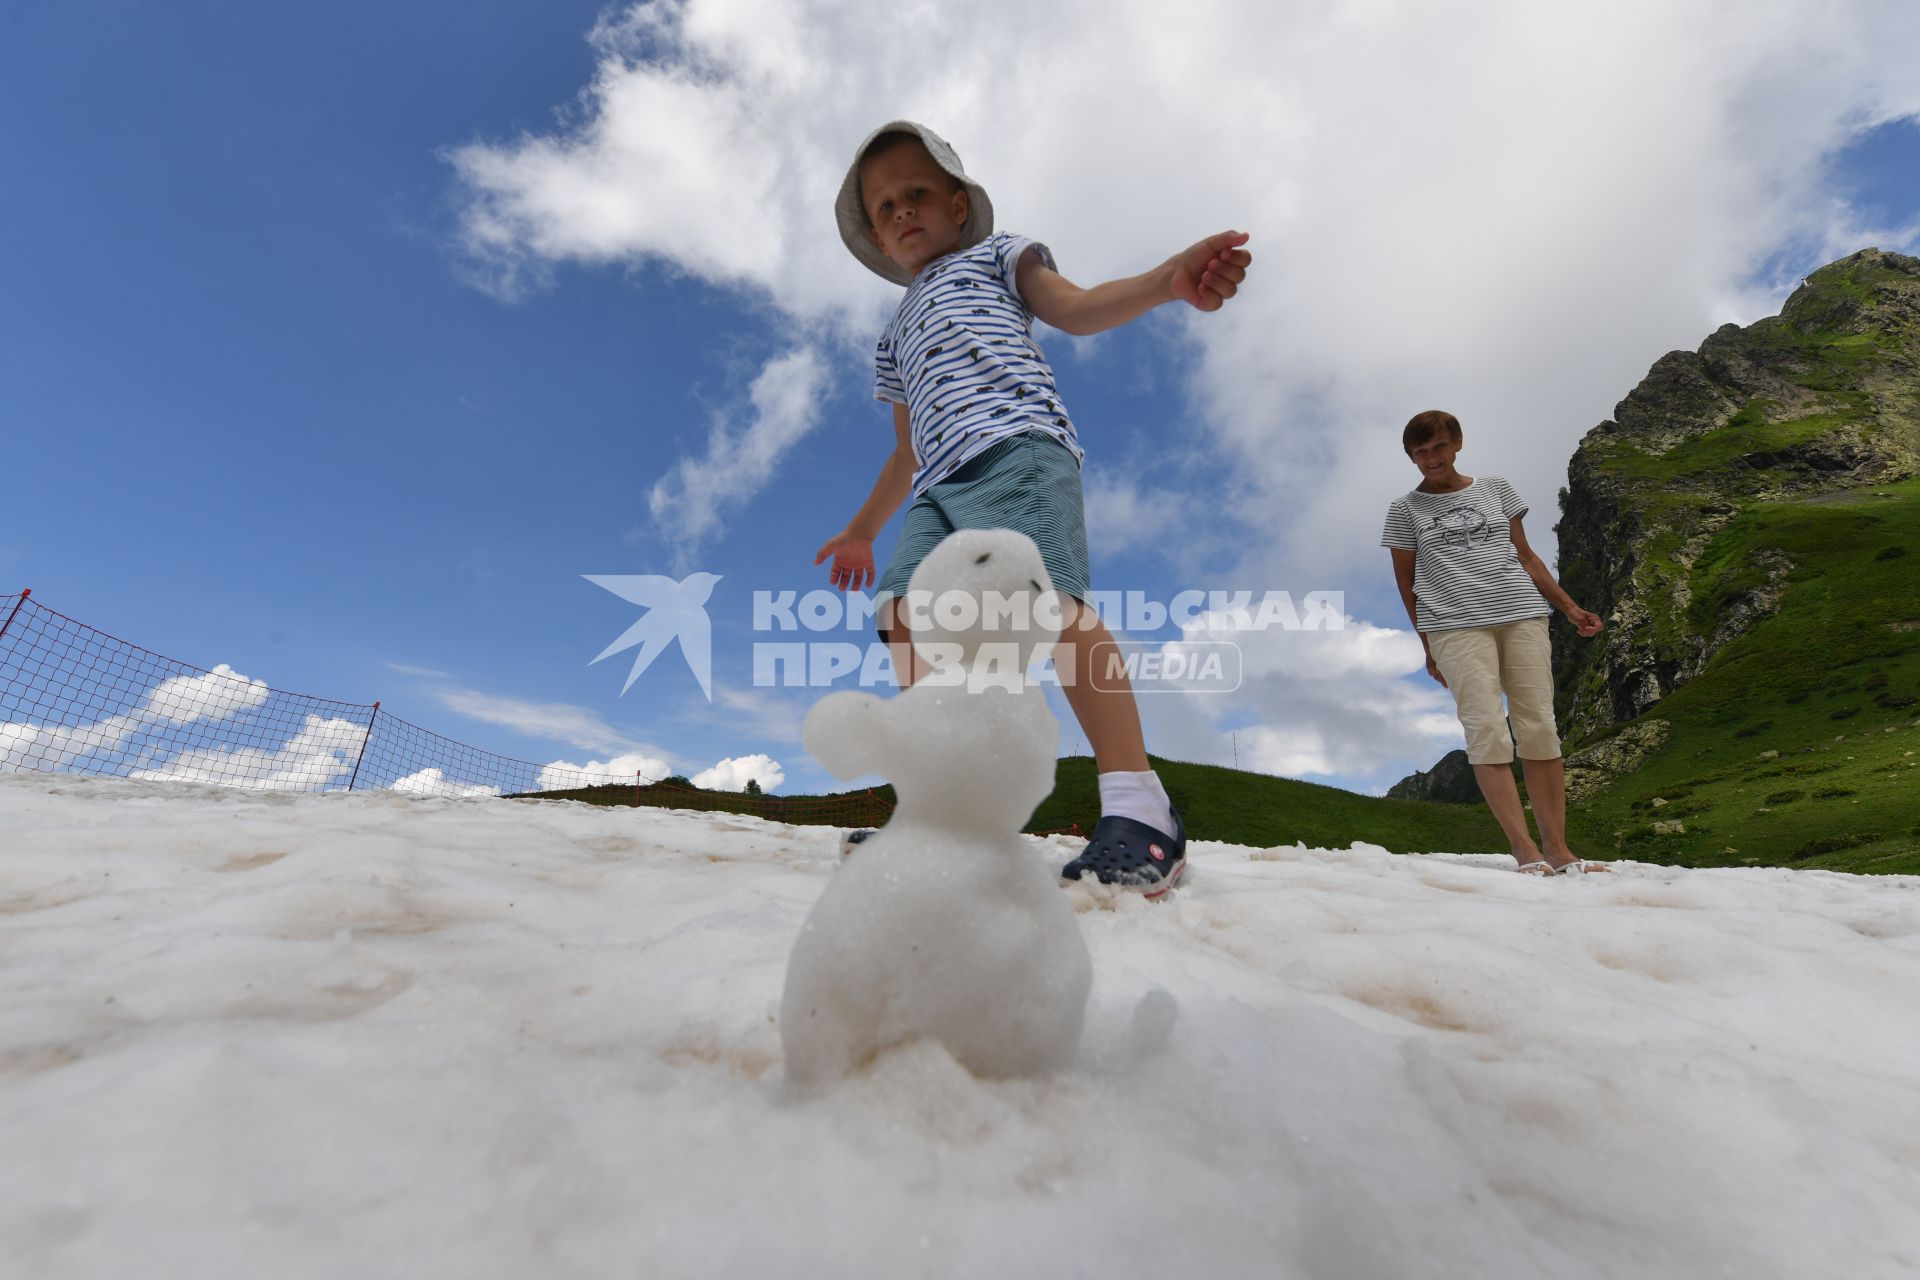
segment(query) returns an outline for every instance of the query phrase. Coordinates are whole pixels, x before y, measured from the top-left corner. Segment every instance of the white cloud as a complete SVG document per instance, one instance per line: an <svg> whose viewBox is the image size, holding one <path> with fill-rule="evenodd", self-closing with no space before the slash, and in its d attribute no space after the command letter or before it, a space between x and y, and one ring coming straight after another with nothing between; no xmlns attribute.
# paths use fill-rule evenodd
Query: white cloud
<svg viewBox="0 0 1920 1280"><path fill-rule="evenodd" d="M429 767L397 779L391 785L390 789L396 792L419 796L458 797L497 796L501 793L499 787L449 782L442 770L436 767Z"/></svg>
<svg viewBox="0 0 1920 1280"><path fill-rule="evenodd" d="M604 760L589 760L581 764L559 759L543 767L538 784L540 790L566 789L582 785L582 774L591 779L613 779L624 782L661 779L672 774L671 762L662 756L641 752L629 752Z"/></svg>
<svg viewBox="0 0 1920 1280"><path fill-rule="evenodd" d="M467 194L461 240L481 284L509 298L544 283L554 262L626 264L654 261L726 287L745 287L773 297L793 315L818 316L849 307L846 265L820 251L821 232L833 235L828 209L846 159L839 154L881 118L868 104L893 96L870 82L864 97L844 76L873 51L871 29L857 11L766 1L633 5L620 17L602 23L591 37L599 62L581 107L555 133L454 148L447 153ZM857 308L876 316L888 287L871 276Z"/></svg>
<svg viewBox="0 0 1920 1280"><path fill-rule="evenodd" d="M1352 617L1345 617L1341 628L1326 627L1298 630L1275 627L1256 629L1238 624L1230 615L1203 614L1196 625L1182 629L1184 641L1228 641L1239 645L1249 677L1272 675L1321 680L1381 676L1397 677L1424 665L1424 649L1416 632L1381 627Z"/></svg>
<svg viewBox="0 0 1920 1280"><path fill-rule="evenodd" d="M458 687L430 686L424 691L438 703L468 718L563 743L585 750L626 750L636 746L631 737L612 726L592 710L572 704L540 703Z"/></svg>
<svg viewBox="0 0 1920 1280"><path fill-rule="evenodd" d="M39 724L20 722L0 724L0 769L12 771L48 771L64 769L86 756L111 757L121 752L131 740L159 725L185 726L201 722L225 721L264 704L272 691L263 681L249 680L224 663L201 675L170 677L152 688L135 711L79 725Z"/></svg>
<svg viewBox="0 0 1920 1280"><path fill-rule="evenodd" d="M1082 474L1089 553L1096 557L1113 554L1136 547L1157 547L1171 534L1178 532L1184 537L1184 526L1192 517L1186 501L1177 493L1130 481L1114 469L1089 461Z"/></svg>
<svg viewBox="0 0 1920 1280"><path fill-rule="evenodd" d="M348 781L367 735L364 723L308 715L301 730L281 745L197 748L159 759L170 748L163 727L225 720L263 704L272 692L264 682L248 680L223 663L206 675L174 677L154 687L137 712L77 726L0 722L0 772L61 770L88 756L128 756L109 769L137 779L198 781L257 789L323 790ZM543 704L440 685L428 691L440 703L471 718L589 748L632 748L632 741L588 709L566 704ZM583 775L631 780L637 775L658 779L672 772L667 756L640 748L581 764L560 760L542 767L539 789L577 786ZM499 795L500 788L451 780L440 767L427 767L395 780L390 789L415 795Z"/></svg>
<svg viewBox="0 0 1920 1280"><path fill-rule="evenodd" d="M223 663L204 675L173 677L159 684L148 697L146 710L149 717L178 725L187 725L203 720L225 720L263 704L271 691L264 681L250 680Z"/></svg>
<svg viewBox="0 0 1920 1280"><path fill-rule="evenodd" d="M765 754L752 754L739 757L722 759L713 766L694 775L690 780L694 785L705 789L727 791L743 791L749 780L757 782L763 791L772 791L784 782L785 774L781 765Z"/></svg>
<svg viewBox="0 0 1920 1280"><path fill-rule="evenodd" d="M715 701L719 708L740 724L741 728L762 740L800 743L802 722L816 695L809 693L784 695L771 689L715 684ZM704 716L712 714L712 709L703 704L696 709Z"/></svg>
<svg viewBox="0 0 1920 1280"><path fill-rule="evenodd" d="M301 731L276 750L252 747L233 749L197 749L181 753L158 765L133 771L129 776L139 779L197 781L260 790L321 790L349 778L367 731L365 725L338 718L327 719L309 714Z"/></svg>
<svg viewBox="0 0 1920 1280"><path fill-rule="evenodd" d="M744 425L721 413L711 423L704 457L682 459L650 490L649 507L656 528L677 550L684 570L687 558L720 529L723 517L744 507L766 487L786 454L817 424L826 371L821 355L808 347L772 358L755 378L749 393L751 417Z"/></svg>
<svg viewBox="0 0 1920 1280"><path fill-rule="evenodd" d="M1150 740L1159 754L1225 764L1237 755L1241 768L1289 776L1393 781L1461 744L1461 732L1450 695L1424 674L1424 651L1416 633L1379 627L1348 617L1344 630L1238 630L1217 620L1186 629L1180 642L1229 641L1240 649L1242 681L1231 695L1200 690L1140 699L1151 720Z"/></svg>
<svg viewBox="0 0 1920 1280"><path fill-rule="evenodd" d="M16 722L0 724L0 770L24 772L61 770L89 754L111 755L119 751L129 736L139 728L140 722L135 717L120 716L89 724L70 726Z"/></svg>

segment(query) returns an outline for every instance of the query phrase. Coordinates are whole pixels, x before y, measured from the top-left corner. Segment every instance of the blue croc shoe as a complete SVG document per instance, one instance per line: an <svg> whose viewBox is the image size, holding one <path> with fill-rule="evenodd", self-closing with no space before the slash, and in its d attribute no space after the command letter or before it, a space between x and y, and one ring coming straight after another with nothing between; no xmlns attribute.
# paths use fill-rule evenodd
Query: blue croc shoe
<svg viewBox="0 0 1920 1280"><path fill-rule="evenodd" d="M878 829L864 828L843 831L841 836L840 853L843 859L849 857L859 845L878 834Z"/></svg>
<svg viewBox="0 0 1920 1280"><path fill-rule="evenodd" d="M1119 816L1102 816L1085 850L1062 869L1062 878L1075 881L1091 871L1101 883L1140 889L1147 898L1158 898L1173 889L1183 878L1186 868L1186 832L1176 807L1171 811L1174 831L1171 837L1139 821Z"/></svg>

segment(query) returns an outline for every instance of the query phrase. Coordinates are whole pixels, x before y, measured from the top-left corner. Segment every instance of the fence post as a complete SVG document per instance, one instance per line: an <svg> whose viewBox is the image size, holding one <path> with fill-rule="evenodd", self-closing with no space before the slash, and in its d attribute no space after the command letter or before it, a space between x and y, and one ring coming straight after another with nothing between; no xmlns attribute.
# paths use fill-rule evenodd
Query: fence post
<svg viewBox="0 0 1920 1280"><path fill-rule="evenodd" d="M3 638L15 617L31 593L31 588L23 588L19 599L9 614L5 623L0 625L0 638Z"/></svg>
<svg viewBox="0 0 1920 1280"><path fill-rule="evenodd" d="M366 733L363 737L363 741L348 787L349 793L353 790L355 785L380 706L380 701L375 701L370 715L368 728Z"/></svg>

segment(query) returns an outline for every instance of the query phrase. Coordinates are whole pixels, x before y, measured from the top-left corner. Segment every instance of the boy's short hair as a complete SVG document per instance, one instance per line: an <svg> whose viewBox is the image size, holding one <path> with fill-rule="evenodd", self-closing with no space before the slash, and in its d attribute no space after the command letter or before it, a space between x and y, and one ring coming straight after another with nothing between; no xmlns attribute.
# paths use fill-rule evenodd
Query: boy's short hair
<svg viewBox="0 0 1920 1280"><path fill-rule="evenodd" d="M889 282L905 286L911 284L915 275L887 257L877 244L861 185L860 165L884 136L903 134L917 139L937 166L969 194L968 212L957 248L968 249L983 242L994 233L993 203L985 189L968 175L953 147L927 126L910 120L893 120L872 131L857 149L835 197L835 218L843 243L860 263Z"/></svg>
<svg viewBox="0 0 1920 1280"><path fill-rule="evenodd" d="M859 155L857 162L862 163L871 158L904 143L919 143L924 146L919 135L905 129L890 129L879 133L873 137Z"/></svg>
<svg viewBox="0 0 1920 1280"><path fill-rule="evenodd" d="M1438 410L1428 410L1415 415L1406 425L1403 431L1403 450L1410 455L1414 448L1430 441L1435 435L1443 433L1457 443L1464 441L1459 420L1449 412Z"/></svg>
<svg viewBox="0 0 1920 1280"><path fill-rule="evenodd" d="M855 162L856 173L870 159L905 144L915 144L926 150L926 144L919 135L910 131L897 129L883 132L874 137L860 153ZM964 189L964 184L936 163L948 179L949 193ZM860 199L862 212L866 213L864 189L862 186ZM867 221L871 227L871 216Z"/></svg>

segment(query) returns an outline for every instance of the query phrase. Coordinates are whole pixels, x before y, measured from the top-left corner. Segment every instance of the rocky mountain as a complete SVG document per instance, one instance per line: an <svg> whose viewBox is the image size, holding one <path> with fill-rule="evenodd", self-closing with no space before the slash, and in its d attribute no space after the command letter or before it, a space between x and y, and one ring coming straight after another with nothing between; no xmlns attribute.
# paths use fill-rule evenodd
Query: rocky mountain
<svg viewBox="0 0 1920 1280"><path fill-rule="evenodd" d="M1702 672L1715 654L1774 610L1793 565L1786 555L1761 549L1744 566L1729 566L1706 554L1721 533L1762 503L1842 492L1920 475L1920 259L1868 249L1809 275L1776 315L1744 328L1726 324L1694 351L1667 353L1606 421L1589 431L1571 460L1559 525L1559 578L1574 598L1609 620L1598 641L1580 644L1556 618L1556 683L1561 733L1571 748L1637 716ZM1732 582L1708 582L1732 567Z"/></svg>
<svg viewBox="0 0 1920 1280"><path fill-rule="evenodd" d="M1483 798L1465 750L1457 749L1444 756L1429 770L1412 774L1387 789L1386 796L1391 799L1424 800L1447 803L1478 804Z"/></svg>

